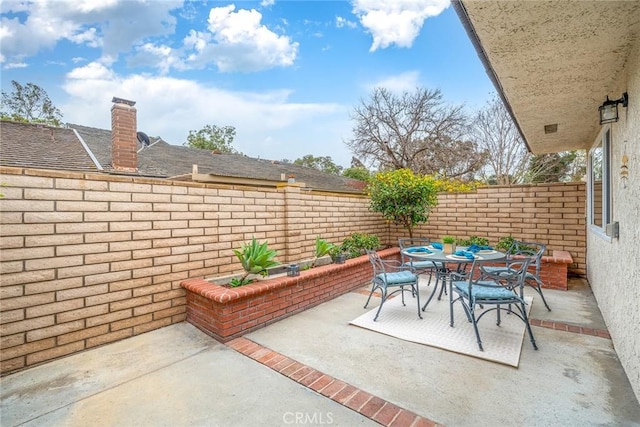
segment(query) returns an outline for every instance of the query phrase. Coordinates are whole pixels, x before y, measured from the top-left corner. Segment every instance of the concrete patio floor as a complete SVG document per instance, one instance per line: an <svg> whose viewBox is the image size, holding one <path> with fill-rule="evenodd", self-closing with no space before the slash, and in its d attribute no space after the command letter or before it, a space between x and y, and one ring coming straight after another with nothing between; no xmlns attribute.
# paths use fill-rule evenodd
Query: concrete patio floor
<svg viewBox="0 0 640 427"><path fill-rule="evenodd" d="M619 362L588 284L582 279L572 279L569 291L544 290L553 311L548 313L541 303L533 303L531 317L540 351L534 351L525 336L519 369L401 340L347 324L364 312L365 287L222 345L188 323L181 323L0 378L0 425L5 426L201 426L374 425L412 426L440 424L450 426L640 426L640 407Z"/></svg>

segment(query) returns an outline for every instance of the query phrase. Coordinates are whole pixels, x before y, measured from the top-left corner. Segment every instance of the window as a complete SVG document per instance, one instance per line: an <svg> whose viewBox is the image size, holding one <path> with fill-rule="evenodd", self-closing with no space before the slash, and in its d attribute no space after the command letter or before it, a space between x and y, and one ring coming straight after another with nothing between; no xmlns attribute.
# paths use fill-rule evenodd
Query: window
<svg viewBox="0 0 640 427"><path fill-rule="evenodd" d="M605 228L611 219L610 157L611 135L611 129L606 129L596 145L589 151L589 224L598 231L605 232Z"/></svg>

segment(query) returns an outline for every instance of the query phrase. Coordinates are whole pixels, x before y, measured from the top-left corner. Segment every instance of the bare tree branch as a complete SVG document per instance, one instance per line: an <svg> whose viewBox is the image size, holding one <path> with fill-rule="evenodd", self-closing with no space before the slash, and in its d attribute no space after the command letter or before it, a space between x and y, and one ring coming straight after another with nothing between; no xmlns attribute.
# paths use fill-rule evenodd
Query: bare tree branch
<svg viewBox="0 0 640 427"><path fill-rule="evenodd" d="M461 106L448 106L444 104L440 91L417 88L413 93L405 92L398 96L385 88L378 87L374 89L369 99L354 108L352 118L355 122L352 139L345 142L355 155L379 169L395 169L408 168L417 173L448 177L460 177L471 174L481 166L484 159L484 153L478 150L475 143L468 138L467 118L464 114Z"/></svg>

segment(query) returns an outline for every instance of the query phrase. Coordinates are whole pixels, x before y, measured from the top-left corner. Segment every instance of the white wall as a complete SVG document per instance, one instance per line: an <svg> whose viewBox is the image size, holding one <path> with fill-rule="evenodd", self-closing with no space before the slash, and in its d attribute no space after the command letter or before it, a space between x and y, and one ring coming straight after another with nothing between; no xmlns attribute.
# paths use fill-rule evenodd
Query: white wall
<svg viewBox="0 0 640 427"><path fill-rule="evenodd" d="M619 222L620 230L620 238L608 241L587 229L587 275L613 341L614 346L634 390L636 396L640 401L640 42L637 42L630 56L615 93L608 93L612 98L617 97L626 90L629 96L629 106L625 109L620 105L621 118L619 122L612 125L612 219ZM622 188L621 173L622 158L625 152L629 159L628 164L629 175L627 188Z"/></svg>

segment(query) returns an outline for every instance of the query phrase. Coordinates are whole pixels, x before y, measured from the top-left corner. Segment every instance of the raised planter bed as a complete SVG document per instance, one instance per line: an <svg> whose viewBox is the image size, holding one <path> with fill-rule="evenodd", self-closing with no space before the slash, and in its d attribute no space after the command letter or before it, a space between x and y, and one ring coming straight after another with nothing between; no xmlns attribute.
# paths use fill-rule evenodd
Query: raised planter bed
<svg viewBox="0 0 640 427"><path fill-rule="evenodd" d="M568 290L568 266L573 263L573 259L569 252L566 251L554 250L551 256L543 256L541 266L540 277L543 283L544 283L543 288L548 288L564 290Z"/></svg>
<svg viewBox="0 0 640 427"><path fill-rule="evenodd" d="M348 260L343 264L328 264L300 272L300 276L290 277L283 275L236 288L230 288L214 283L215 279L206 279L202 278L186 280L181 283L187 294L187 321L220 341L225 342L289 316L300 312L367 284L371 278L371 266L366 255ZM567 268L573 261L569 253L564 251L554 251L552 256L543 257L541 277L546 287L567 290ZM391 248L379 251L383 259L399 259L399 248Z"/></svg>
<svg viewBox="0 0 640 427"><path fill-rule="evenodd" d="M181 283L187 294L187 321L218 340L224 342L334 298L352 290L366 285L371 279L372 269L367 255L347 260L344 264L330 264L303 271L297 277L289 277L285 275L235 288L229 288L213 283L213 279L209 280L202 278L186 280ZM383 259L399 259L399 248L391 248L379 251Z"/></svg>

